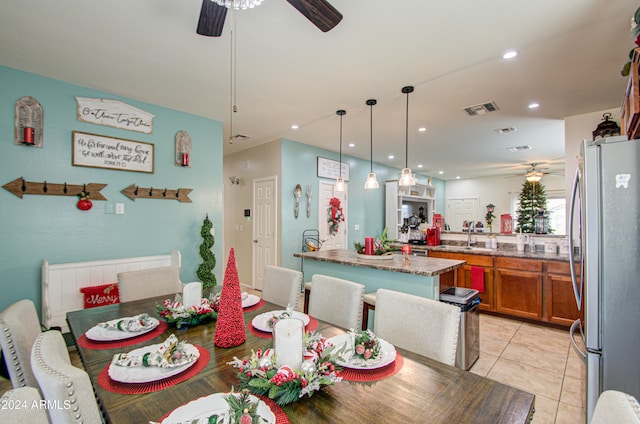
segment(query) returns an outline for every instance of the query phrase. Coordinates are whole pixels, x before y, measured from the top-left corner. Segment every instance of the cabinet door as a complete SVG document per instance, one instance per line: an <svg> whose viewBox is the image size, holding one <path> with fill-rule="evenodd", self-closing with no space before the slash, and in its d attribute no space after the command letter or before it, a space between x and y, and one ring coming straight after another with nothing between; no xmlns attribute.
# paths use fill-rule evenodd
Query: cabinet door
<svg viewBox="0 0 640 424"><path fill-rule="evenodd" d="M483 310L495 311L494 297L494 274L493 267L484 267L484 292L480 293L481 302L479 308ZM459 268L457 281L456 285L460 287L472 288L472 266L468 265L464 265L463 267Z"/></svg>
<svg viewBox="0 0 640 424"><path fill-rule="evenodd" d="M508 314L536 320L542 320L542 277L540 272L518 271L520 270L496 268L495 275L496 301L496 312Z"/></svg>
<svg viewBox="0 0 640 424"><path fill-rule="evenodd" d="M545 300L545 320L549 322L566 326L570 326L575 320L581 317L580 312L577 307L570 274L570 268L568 263L550 261L546 263L546 273L544 282Z"/></svg>

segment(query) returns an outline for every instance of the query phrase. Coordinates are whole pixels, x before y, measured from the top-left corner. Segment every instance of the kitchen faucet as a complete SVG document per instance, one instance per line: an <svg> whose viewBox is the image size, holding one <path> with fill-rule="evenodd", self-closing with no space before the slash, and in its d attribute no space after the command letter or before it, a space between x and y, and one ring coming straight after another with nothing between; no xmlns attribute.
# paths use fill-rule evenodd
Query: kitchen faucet
<svg viewBox="0 0 640 424"><path fill-rule="evenodd" d="M467 247L471 247L471 234L474 230L474 221L469 221L467 225L468 225L468 234Z"/></svg>

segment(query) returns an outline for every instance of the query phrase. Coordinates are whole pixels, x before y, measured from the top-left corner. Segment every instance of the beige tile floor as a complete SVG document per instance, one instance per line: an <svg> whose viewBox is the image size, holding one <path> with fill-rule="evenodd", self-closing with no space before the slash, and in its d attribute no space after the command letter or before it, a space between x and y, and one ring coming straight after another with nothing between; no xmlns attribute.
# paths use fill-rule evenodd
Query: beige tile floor
<svg viewBox="0 0 640 424"><path fill-rule="evenodd" d="M571 348L568 332L488 315L480 314L480 357L470 371L474 373L532 393L536 395L536 409L533 424L584 424L585 385L584 374L584 364ZM11 388L10 381L0 377L0 394ZM75 366L82 367L77 353L72 349L69 354Z"/></svg>
<svg viewBox="0 0 640 424"><path fill-rule="evenodd" d="M585 373L584 364L571 347L568 331L555 329L484 314L480 314L480 357L470 371L477 374L526 391L536 395L536 409L533 424L584 424L585 386Z"/></svg>

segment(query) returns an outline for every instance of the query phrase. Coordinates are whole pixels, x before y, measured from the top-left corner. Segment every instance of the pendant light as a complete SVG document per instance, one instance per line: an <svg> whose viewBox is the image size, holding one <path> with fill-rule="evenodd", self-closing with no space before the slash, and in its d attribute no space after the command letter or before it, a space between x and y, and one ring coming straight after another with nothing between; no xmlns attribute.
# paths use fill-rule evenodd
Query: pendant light
<svg viewBox="0 0 640 424"><path fill-rule="evenodd" d="M370 99L365 102L370 108L370 172L364 185L364 189L379 189L379 184L373 171L372 166L373 144L373 134L372 121L373 123L372 112L373 106L377 104L377 101L374 99Z"/></svg>
<svg viewBox="0 0 640 424"><path fill-rule="evenodd" d="M346 114L346 110L339 110L335 113L340 116L340 134L339 157L339 176L336 181L334 188L335 192L345 192L345 183L342 177L341 171L342 169L342 117Z"/></svg>
<svg viewBox="0 0 640 424"><path fill-rule="evenodd" d="M412 172L408 165L408 124L409 102L409 93L414 91L414 86L406 86L401 89L402 93L406 94L406 120L405 127L406 131L405 144L405 150L406 154L405 159L405 168L402 169L401 176L399 182L399 186L412 186L416 184L416 179L412 176Z"/></svg>

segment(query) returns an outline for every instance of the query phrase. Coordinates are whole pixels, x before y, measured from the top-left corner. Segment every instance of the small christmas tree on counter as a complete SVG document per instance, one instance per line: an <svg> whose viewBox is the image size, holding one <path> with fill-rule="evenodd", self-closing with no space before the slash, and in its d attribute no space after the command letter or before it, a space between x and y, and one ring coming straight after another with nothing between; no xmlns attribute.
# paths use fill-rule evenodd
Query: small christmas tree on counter
<svg viewBox="0 0 640 424"><path fill-rule="evenodd" d="M539 213L539 211L543 211L545 216L549 216L549 212L547 209L547 200L544 186L539 182L524 181L519 199L519 205L517 211L518 216L517 223L516 232L527 233L535 233L535 218ZM553 230L549 229L550 234Z"/></svg>
<svg viewBox="0 0 640 424"><path fill-rule="evenodd" d="M209 219L207 214L203 222L200 233L203 240L199 248L200 254L203 260L203 261L199 266L196 273L198 278L202 283L203 290L209 290L217 285L216 278L213 273L216 263L215 255L211 251L215 241L214 237L211 232L212 227L212 223Z"/></svg>

